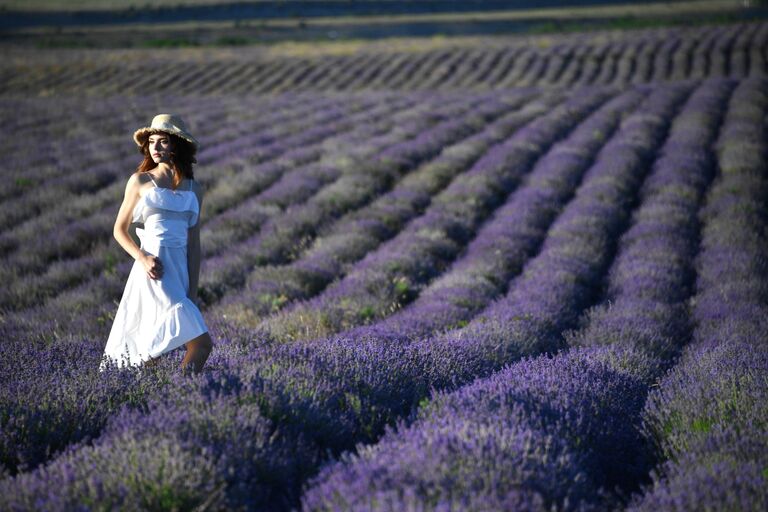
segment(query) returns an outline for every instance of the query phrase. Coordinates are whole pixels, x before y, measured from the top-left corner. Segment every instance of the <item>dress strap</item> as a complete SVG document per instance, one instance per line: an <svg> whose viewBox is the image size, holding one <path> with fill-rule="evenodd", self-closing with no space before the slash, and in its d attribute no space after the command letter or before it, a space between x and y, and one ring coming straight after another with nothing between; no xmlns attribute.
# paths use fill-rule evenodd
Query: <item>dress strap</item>
<svg viewBox="0 0 768 512"><path fill-rule="evenodd" d="M149 176L152 182L157 189L157 184L150 173L147 173Z"/></svg>

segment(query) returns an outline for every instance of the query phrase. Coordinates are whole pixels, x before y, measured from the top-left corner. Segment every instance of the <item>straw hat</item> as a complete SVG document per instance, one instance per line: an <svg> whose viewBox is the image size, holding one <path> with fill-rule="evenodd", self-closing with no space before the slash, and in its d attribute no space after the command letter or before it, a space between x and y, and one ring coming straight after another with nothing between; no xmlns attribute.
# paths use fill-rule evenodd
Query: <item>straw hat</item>
<svg viewBox="0 0 768 512"><path fill-rule="evenodd" d="M172 114L158 114L152 119L151 126L141 128L135 131L133 138L137 145L140 147L149 135L155 133L162 132L178 136L188 141L194 145L197 150L199 143L187 130L186 124L179 116Z"/></svg>

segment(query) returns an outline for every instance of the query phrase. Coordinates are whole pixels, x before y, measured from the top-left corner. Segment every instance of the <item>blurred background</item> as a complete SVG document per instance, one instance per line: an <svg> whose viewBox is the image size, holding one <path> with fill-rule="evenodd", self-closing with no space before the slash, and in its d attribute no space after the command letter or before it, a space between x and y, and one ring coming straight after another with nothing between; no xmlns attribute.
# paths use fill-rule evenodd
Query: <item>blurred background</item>
<svg viewBox="0 0 768 512"><path fill-rule="evenodd" d="M5 0L0 2L2 43L40 48L155 48L160 47L239 46L293 41L314 42L369 40L403 37L434 38L438 37L557 33L602 29L645 28L666 25L689 25L764 19L768 10L765 1L736 0L658 1L630 2L626 0L541 0L271 0L234 2L222 0L174 0L159 2L104 0Z"/></svg>
<svg viewBox="0 0 768 512"><path fill-rule="evenodd" d="M692 30L704 26L730 26L764 20L768 14L767 1L723 0L630 2L618 0L567 1L491 0L273 0L236 2L213 0L176 0L157 2L105 0L0 0L0 46L4 57L0 63L0 93L41 96L58 93L109 94L136 93L133 77L163 74L174 64L185 68L171 85L158 78L152 86L162 89L169 86L180 92L221 93L255 93L381 89L448 88L462 62L473 68L497 66L506 50L523 47L556 56L561 60L609 62L612 52L651 55L660 49L655 45L677 33L658 34L658 30ZM505 73L495 73L492 79L461 79L461 88L509 87L536 84L536 80L504 80ZM395 61L408 61L407 72L422 77L416 81L389 80L386 74L401 69ZM188 90L179 90L186 78L204 73L220 77ZM281 82L267 79L286 66L307 70ZM349 71L343 81L313 80L317 75L344 68ZM359 80L349 85L349 78L366 74L374 67L378 80ZM675 79L688 77L685 71L674 74ZM709 36L690 36L697 41L711 38L711 32ZM392 62L391 68L378 68Z"/></svg>

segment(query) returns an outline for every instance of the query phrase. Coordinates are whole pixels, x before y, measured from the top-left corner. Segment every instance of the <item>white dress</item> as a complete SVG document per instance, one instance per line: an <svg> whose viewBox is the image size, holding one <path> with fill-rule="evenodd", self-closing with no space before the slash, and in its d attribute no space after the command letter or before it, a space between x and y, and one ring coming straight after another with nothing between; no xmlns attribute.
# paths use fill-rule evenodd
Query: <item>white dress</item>
<svg viewBox="0 0 768 512"><path fill-rule="evenodd" d="M143 250L160 258L163 268L162 277L156 280L149 277L141 263L137 259L132 266L103 354L120 366L136 365L179 347L194 338L208 331L201 313L195 304L188 298L189 280L187 261L187 229L197 223L199 215L199 203L189 180L187 190L175 190L159 187L152 178L154 186L141 196L133 212L133 222L143 222L144 229L136 228ZM103 357L99 370L104 370L107 360Z"/></svg>

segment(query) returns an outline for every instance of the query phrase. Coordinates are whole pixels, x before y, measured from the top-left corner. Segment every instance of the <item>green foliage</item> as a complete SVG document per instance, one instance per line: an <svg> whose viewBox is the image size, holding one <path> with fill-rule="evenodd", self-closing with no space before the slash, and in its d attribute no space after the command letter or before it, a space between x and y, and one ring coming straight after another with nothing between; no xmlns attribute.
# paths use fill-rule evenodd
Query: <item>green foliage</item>
<svg viewBox="0 0 768 512"><path fill-rule="evenodd" d="M705 418L698 418L693 421L691 425L691 429L696 432L704 433L708 433L711 429L713 424L712 420Z"/></svg>
<svg viewBox="0 0 768 512"><path fill-rule="evenodd" d="M362 410L362 403L360 398L357 394L349 392L345 392L344 395L345 399L345 403L355 414L359 416Z"/></svg>
<svg viewBox="0 0 768 512"><path fill-rule="evenodd" d="M104 273L108 275L112 275L116 272L117 259L114 254L110 253L105 256L105 264Z"/></svg>
<svg viewBox="0 0 768 512"><path fill-rule="evenodd" d="M469 323L469 321L467 320L460 320L455 323L455 327L453 328L462 328L466 327Z"/></svg>
<svg viewBox="0 0 768 512"><path fill-rule="evenodd" d="M408 282L405 278L398 278L395 283L394 288L397 297L404 297L408 296L408 295L411 290L410 286Z"/></svg>
<svg viewBox="0 0 768 512"><path fill-rule="evenodd" d="M368 321L374 319L376 315L373 306L365 306L359 310L359 314L360 318L364 321Z"/></svg>
<svg viewBox="0 0 768 512"><path fill-rule="evenodd" d="M270 293L266 293L258 296L258 301L263 304L269 307L270 311L277 311L289 300L287 296L283 294L276 295Z"/></svg>

